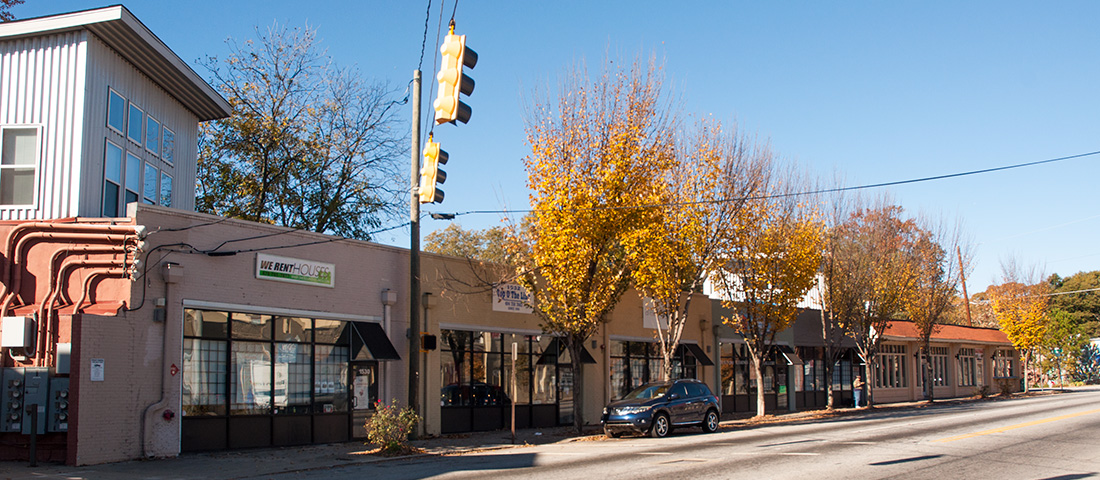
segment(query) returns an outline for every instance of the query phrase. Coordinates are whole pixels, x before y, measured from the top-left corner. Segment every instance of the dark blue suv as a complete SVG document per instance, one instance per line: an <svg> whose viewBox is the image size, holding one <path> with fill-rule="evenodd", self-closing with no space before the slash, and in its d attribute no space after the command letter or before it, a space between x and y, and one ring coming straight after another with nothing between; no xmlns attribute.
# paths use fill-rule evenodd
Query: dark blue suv
<svg viewBox="0 0 1100 480"><path fill-rule="evenodd" d="M701 426L705 433L715 432L719 426L719 410L718 399L703 382L691 379L682 379L673 381L648 383L627 394L623 399L611 403L604 408L601 421L605 434L609 437L617 437L625 433L646 434L659 438L664 437L675 427L688 426Z"/></svg>

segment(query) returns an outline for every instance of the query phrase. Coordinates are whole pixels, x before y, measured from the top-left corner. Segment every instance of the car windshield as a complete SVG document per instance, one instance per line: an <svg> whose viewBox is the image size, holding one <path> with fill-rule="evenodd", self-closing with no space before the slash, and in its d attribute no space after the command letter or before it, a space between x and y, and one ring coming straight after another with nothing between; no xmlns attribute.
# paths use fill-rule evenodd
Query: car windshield
<svg viewBox="0 0 1100 480"><path fill-rule="evenodd" d="M646 399L657 398L665 395L670 386L669 384L647 384L636 389L625 396L624 399Z"/></svg>

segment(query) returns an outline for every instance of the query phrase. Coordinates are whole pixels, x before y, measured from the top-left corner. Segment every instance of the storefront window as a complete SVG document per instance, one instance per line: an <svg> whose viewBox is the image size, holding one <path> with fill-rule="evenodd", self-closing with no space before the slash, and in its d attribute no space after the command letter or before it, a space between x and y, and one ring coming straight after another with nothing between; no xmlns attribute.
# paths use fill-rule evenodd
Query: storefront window
<svg viewBox="0 0 1100 480"><path fill-rule="evenodd" d="M349 350L348 346L317 345L315 349L314 366L316 370L314 380L314 411L328 413L348 411L348 386L347 382L348 374L348 362Z"/></svg>
<svg viewBox="0 0 1100 480"><path fill-rule="evenodd" d="M957 356L959 364L959 386L975 386L977 374L977 358L975 349L971 348L960 348Z"/></svg>
<svg viewBox="0 0 1100 480"><path fill-rule="evenodd" d="M502 406L514 401L518 404L552 404L556 402L557 364L568 361L568 354L555 355L559 343L554 342L554 337L543 335L529 335L451 330L442 330L440 363L441 369L440 405L446 407L491 406ZM512 386L512 346L515 342L517 349L515 387Z"/></svg>
<svg viewBox="0 0 1100 480"><path fill-rule="evenodd" d="M285 343L275 343L276 362L274 370L275 376L275 414L296 414L309 413L311 381L312 347L307 344Z"/></svg>
<svg viewBox="0 0 1100 480"><path fill-rule="evenodd" d="M268 315L244 313L232 313L232 334L234 339L272 340L272 317Z"/></svg>
<svg viewBox="0 0 1100 480"><path fill-rule="evenodd" d="M230 312L222 312L184 309L183 411L185 415L265 415L338 413L349 411L350 325L344 321ZM377 379L372 379L371 390L377 395Z"/></svg>
<svg viewBox="0 0 1100 480"><path fill-rule="evenodd" d="M309 343L313 341L312 336L311 319L307 318L291 317L275 317L275 341L303 343Z"/></svg>
<svg viewBox="0 0 1100 480"><path fill-rule="evenodd" d="M223 341L186 338L183 345L183 385L182 402L184 415L226 415L226 383L225 379L227 342Z"/></svg>
<svg viewBox="0 0 1100 480"><path fill-rule="evenodd" d="M880 347L875 359L874 384L875 388L903 388L908 386L908 377L906 353L907 349L905 345L891 344L885 344ZM850 386L850 382L845 383Z"/></svg>
<svg viewBox="0 0 1100 480"><path fill-rule="evenodd" d="M619 341L612 340L611 345L610 377L612 382L612 394L615 399L620 398L634 389L647 382L661 380L663 361L661 357L659 348L655 343L647 342ZM674 353L672 360L671 377L675 379L680 378L696 378L698 361L691 352L680 345Z"/></svg>
<svg viewBox="0 0 1100 480"><path fill-rule="evenodd" d="M185 311L184 326L184 335L188 337L219 338L223 339L228 337L228 315L224 312L216 312L193 310L189 309Z"/></svg>
<svg viewBox="0 0 1100 480"><path fill-rule="evenodd" d="M231 394L230 415L263 414L270 413L273 401L272 397L272 365L271 347L269 343L242 341L232 342L231 359ZM282 383L275 386L276 394L282 397L274 400L285 404L286 384L287 375L285 369L281 373L274 375L282 379Z"/></svg>

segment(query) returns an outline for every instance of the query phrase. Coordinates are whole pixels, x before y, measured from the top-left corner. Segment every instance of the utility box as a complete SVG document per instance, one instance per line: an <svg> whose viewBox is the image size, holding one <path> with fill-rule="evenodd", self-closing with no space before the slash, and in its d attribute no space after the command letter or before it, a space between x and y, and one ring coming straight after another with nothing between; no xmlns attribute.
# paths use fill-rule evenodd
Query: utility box
<svg viewBox="0 0 1100 480"><path fill-rule="evenodd" d="M69 393L69 378L59 377L55 377L50 379L49 403L47 407L47 416L46 427L49 432L68 432L70 398Z"/></svg>
<svg viewBox="0 0 1100 480"><path fill-rule="evenodd" d="M0 432L10 432L30 434L33 428L40 434L45 433L47 420L46 416L49 397L49 369L44 367L26 368L2 368L3 395L0 401L0 411L4 415L0 425ZM38 421L36 426L31 424L31 417L27 410L28 406L34 408L37 412Z"/></svg>
<svg viewBox="0 0 1100 480"><path fill-rule="evenodd" d="M2 325L0 325L0 348L11 348L24 350L33 349L33 345L35 337L34 321L32 317L18 316L6 316L2 318Z"/></svg>
<svg viewBox="0 0 1100 480"><path fill-rule="evenodd" d="M23 368L2 368L0 372L0 380L3 384L3 395L0 399L0 414L2 414L2 421L0 421L0 432L20 432L22 428L22 422L24 414L23 407Z"/></svg>

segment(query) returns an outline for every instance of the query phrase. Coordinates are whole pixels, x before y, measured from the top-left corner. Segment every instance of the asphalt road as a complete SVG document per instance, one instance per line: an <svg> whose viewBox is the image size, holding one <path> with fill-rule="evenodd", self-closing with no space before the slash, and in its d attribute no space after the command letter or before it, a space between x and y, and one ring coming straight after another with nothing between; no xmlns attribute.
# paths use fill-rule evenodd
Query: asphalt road
<svg viewBox="0 0 1100 480"><path fill-rule="evenodd" d="M672 479L676 478L835 479L1072 479L1100 477L1100 389L1087 389L1065 394L1014 400L935 405L914 409L866 412L831 419L723 430L715 434L701 434L697 428L678 431L666 439L634 438L575 442L491 451L454 456L414 459L318 470L264 478L347 479L496 479Z"/></svg>

